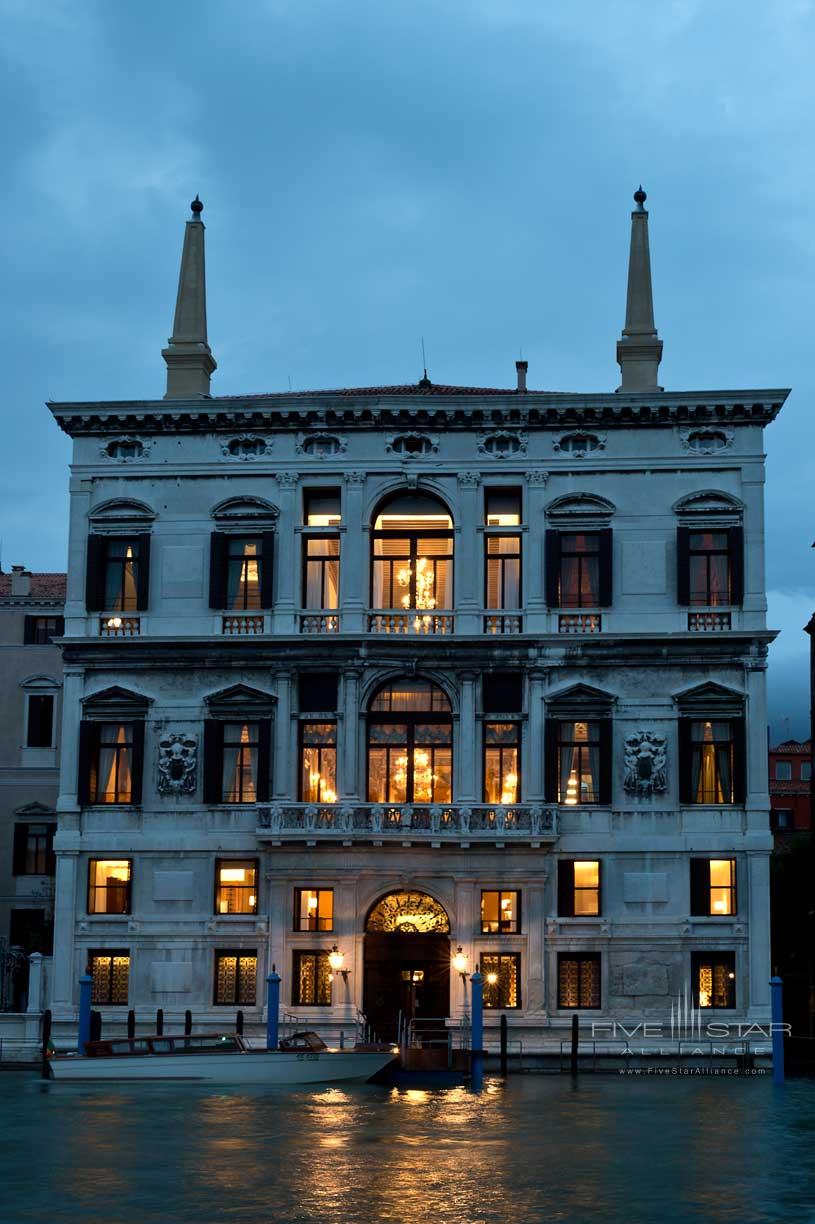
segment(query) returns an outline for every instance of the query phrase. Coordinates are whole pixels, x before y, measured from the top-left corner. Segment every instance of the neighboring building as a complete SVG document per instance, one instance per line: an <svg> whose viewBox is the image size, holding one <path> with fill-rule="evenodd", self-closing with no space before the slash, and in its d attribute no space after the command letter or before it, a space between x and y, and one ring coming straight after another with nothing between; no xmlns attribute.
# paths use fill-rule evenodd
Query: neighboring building
<svg viewBox="0 0 815 1224"><path fill-rule="evenodd" d="M66 580L65 573L31 573L22 566L13 566L11 574L0 574L0 821L0 1009L21 1010L27 978L25 955L35 952L50 956L52 945L55 860L53 851L59 774L59 731L61 719L62 662L60 648L53 642L62 636Z"/></svg>
<svg viewBox="0 0 815 1224"><path fill-rule="evenodd" d="M780 835L811 830L812 741L808 740L804 742L789 740L769 749L769 783L771 810L771 826L774 832Z"/></svg>
<svg viewBox="0 0 815 1224"><path fill-rule="evenodd" d="M458 1017L467 1009L466 970L485 969L488 1015L507 1009L529 1044L579 1010L589 1019L661 1017L689 985L698 1004L728 1018L768 1018L770 829L766 771L766 630L763 541L763 430L786 400L786 390L665 392L656 384L662 345L654 328L645 193L635 195L625 327L617 349L623 383L616 394L527 391L524 361L512 389L417 385L211 398L204 287L204 229L197 200L187 226L164 400L50 404L59 426L73 438L63 740L57 852L57 923L52 1004L57 1022L75 1019L78 974L90 964L96 1004L109 1022L133 1008L212 1023L237 1006L259 1023L271 965L282 973L284 1006L310 1028L337 1029L363 1011L381 1036L393 1034L398 1013Z"/></svg>

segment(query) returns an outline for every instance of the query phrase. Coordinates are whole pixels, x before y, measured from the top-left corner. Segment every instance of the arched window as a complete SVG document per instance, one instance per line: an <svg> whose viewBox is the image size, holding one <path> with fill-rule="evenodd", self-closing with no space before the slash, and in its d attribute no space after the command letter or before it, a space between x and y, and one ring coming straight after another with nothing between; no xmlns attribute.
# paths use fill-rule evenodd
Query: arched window
<svg viewBox="0 0 815 1224"><path fill-rule="evenodd" d="M440 500L426 493L403 493L394 495L380 506L374 520L372 540L371 608L387 610L392 614L373 616L371 628L378 632L425 633L446 632L451 625L451 617L437 615L438 611L453 609L453 522L448 510Z"/></svg>
<svg viewBox="0 0 815 1224"><path fill-rule="evenodd" d="M370 703L368 719L368 800L375 803L449 803L452 799L452 721L450 701L439 687L426 680L406 679L392 682L379 690Z"/></svg>

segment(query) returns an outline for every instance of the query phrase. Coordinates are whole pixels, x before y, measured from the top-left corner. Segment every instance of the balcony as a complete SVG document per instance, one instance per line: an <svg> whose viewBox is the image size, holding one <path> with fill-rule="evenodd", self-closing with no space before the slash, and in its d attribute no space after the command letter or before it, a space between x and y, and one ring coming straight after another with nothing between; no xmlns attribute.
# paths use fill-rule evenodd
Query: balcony
<svg viewBox="0 0 815 1224"><path fill-rule="evenodd" d="M388 805L345 803L315 805L281 803L258 807L259 821L257 835L260 840L269 842L314 841L336 841L384 844L484 844L553 842L556 838L557 815L555 810L538 805Z"/></svg>
<svg viewBox="0 0 815 1224"><path fill-rule="evenodd" d="M125 616L115 613L110 615L100 617L99 628L99 636L105 638L130 638L140 636L140 617Z"/></svg>
<svg viewBox="0 0 815 1224"><path fill-rule="evenodd" d="M303 634L315 634L338 633L340 628L340 618L337 612L312 611L299 614L299 631Z"/></svg>
<svg viewBox="0 0 815 1224"><path fill-rule="evenodd" d="M435 609L431 612L421 609L381 609L369 611L367 620L369 632L377 634L422 636L437 635L448 635L454 632L455 617L452 611L440 611Z"/></svg>
<svg viewBox="0 0 815 1224"><path fill-rule="evenodd" d="M688 630L692 632L723 632L731 629L731 613L714 610L688 612Z"/></svg>
<svg viewBox="0 0 815 1224"><path fill-rule="evenodd" d="M595 634L601 632L602 624L601 615L596 613L570 613L560 615L558 621L558 632L564 634Z"/></svg>
<svg viewBox="0 0 815 1224"><path fill-rule="evenodd" d="M484 615L483 622L483 633L493 635L501 635L521 633L523 629L523 616L519 613L508 613L492 612Z"/></svg>
<svg viewBox="0 0 815 1224"><path fill-rule="evenodd" d="M232 636L251 636L264 634L265 628L265 619L263 614L227 614L222 617L222 634Z"/></svg>

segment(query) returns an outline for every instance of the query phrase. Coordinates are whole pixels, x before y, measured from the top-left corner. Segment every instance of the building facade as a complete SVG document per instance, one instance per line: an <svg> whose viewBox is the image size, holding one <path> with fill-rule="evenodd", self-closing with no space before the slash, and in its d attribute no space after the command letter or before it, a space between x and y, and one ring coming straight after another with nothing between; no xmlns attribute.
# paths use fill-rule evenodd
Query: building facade
<svg viewBox="0 0 815 1224"><path fill-rule="evenodd" d="M654 328L645 193L637 193L632 225L626 326L617 348L623 383L615 393L579 394L528 391L523 361L511 389L417 385L212 398L204 287L204 231L197 199L186 232L164 400L49 405L73 442L62 766L57 840L57 924L52 1005L58 1022L75 1018L78 974L90 965L96 1004L110 1022L133 1009L211 1023L240 1007L249 1023L262 1021L266 973L281 972L283 1007L309 1027L335 1032L363 1013L380 1036L392 1037L400 1016L459 1018L467 1012L469 972L482 965L489 1018L505 1009L531 1042L581 1010L590 1019L665 1017L679 992L726 1018L768 1017L770 807L766 780L766 631L763 544L763 431L786 398L786 391L666 392L656 384L662 345Z"/></svg>
<svg viewBox="0 0 815 1224"><path fill-rule="evenodd" d="M776 835L783 839L791 833L809 831L811 824L812 740L803 741L789 740L769 748L769 783L771 810L771 824Z"/></svg>
<svg viewBox="0 0 815 1224"><path fill-rule="evenodd" d="M33 952L49 957L52 949L55 863L53 841L57 826L56 809L59 773L59 730L61 722L62 658L59 646L53 642L62 636L65 574L30 572L22 566L14 566L11 573L0 576L0 814L0 1010L25 1011L28 977L28 956Z"/></svg>

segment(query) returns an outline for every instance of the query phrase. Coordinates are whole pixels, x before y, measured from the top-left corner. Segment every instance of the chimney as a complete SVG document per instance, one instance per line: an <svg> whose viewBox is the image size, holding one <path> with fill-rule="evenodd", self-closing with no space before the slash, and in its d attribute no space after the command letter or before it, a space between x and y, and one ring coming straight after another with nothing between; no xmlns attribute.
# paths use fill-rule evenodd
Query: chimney
<svg viewBox="0 0 815 1224"><path fill-rule="evenodd" d="M528 362L524 360L518 360L515 362L517 375L517 392L527 392L527 381Z"/></svg>
<svg viewBox="0 0 815 1224"><path fill-rule="evenodd" d="M31 593L31 574L23 565L12 565L12 571L11 594L14 596L29 596Z"/></svg>

